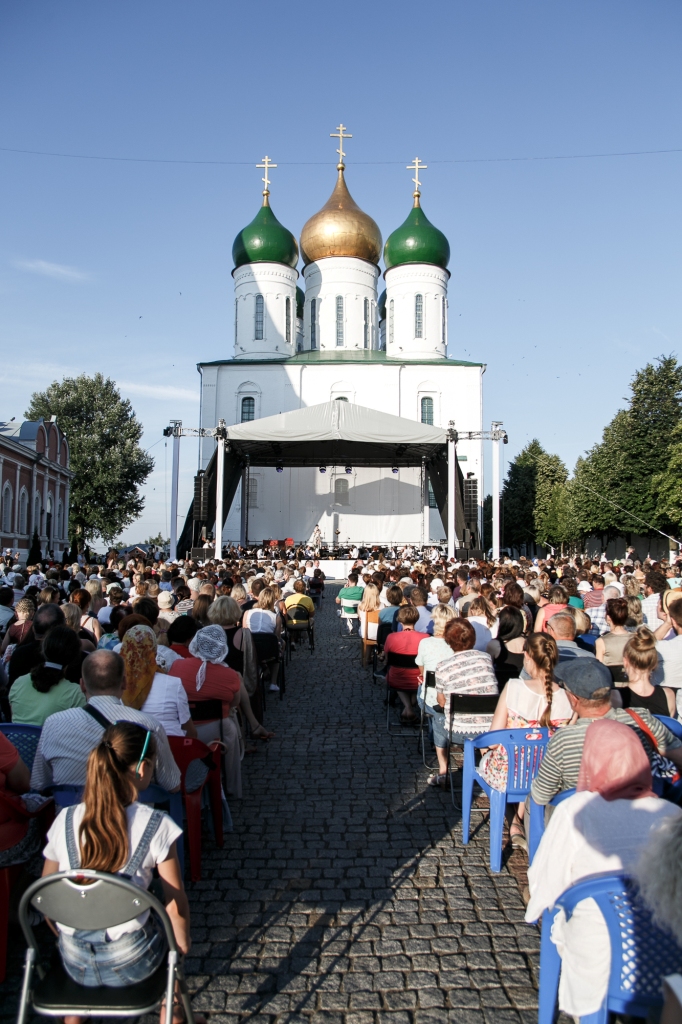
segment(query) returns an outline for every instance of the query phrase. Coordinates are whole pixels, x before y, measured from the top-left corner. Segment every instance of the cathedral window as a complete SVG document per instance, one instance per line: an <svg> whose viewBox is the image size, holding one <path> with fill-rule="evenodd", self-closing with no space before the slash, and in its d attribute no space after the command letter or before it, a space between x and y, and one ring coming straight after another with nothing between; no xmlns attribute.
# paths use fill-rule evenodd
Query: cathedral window
<svg viewBox="0 0 682 1024"><path fill-rule="evenodd" d="M310 321L311 333L311 350L317 349L317 301L314 297L311 301L310 309L311 323Z"/></svg>
<svg viewBox="0 0 682 1024"><path fill-rule="evenodd" d="M429 425L433 425L434 421L434 405L433 398L429 397L423 397L421 400L421 423Z"/></svg>
<svg viewBox="0 0 682 1024"><path fill-rule="evenodd" d="M255 340L264 340L264 299L262 295L257 295L255 303Z"/></svg>
<svg viewBox="0 0 682 1024"><path fill-rule="evenodd" d="M391 299L389 305L389 343L393 343L394 339L394 299Z"/></svg>
<svg viewBox="0 0 682 1024"><path fill-rule="evenodd" d="M292 332L291 302L291 298L287 296L285 304L285 335L287 344L291 344Z"/></svg>
<svg viewBox="0 0 682 1024"><path fill-rule="evenodd" d="M336 296L336 345L339 347L344 345L344 301L342 296Z"/></svg>
<svg viewBox="0 0 682 1024"><path fill-rule="evenodd" d="M418 293L415 297L415 338L423 338L423 295Z"/></svg>
<svg viewBox="0 0 682 1024"><path fill-rule="evenodd" d="M25 488L21 492L20 496L19 515L19 532L23 535L28 534L28 494Z"/></svg>
<svg viewBox="0 0 682 1024"><path fill-rule="evenodd" d="M445 296L442 296L441 304L442 308L441 314L442 340L443 345L446 345L447 341L446 320L446 311L447 305Z"/></svg>
<svg viewBox="0 0 682 1024"><path fill-rule="evenodd" d="M255 420L255 399L252 397L243 397L241 403L241 422L247 422Z"/></svg>
<svg viewBox="0 0 682 1024"><path fill-rule="evenodd" d="M365 297L364 302L364 347L365 349L369 348L370 328L370 306L369 299Z"/></svg>
<svg viewBox="0 0 682 1024"><path fill-rule="evenodd" d="M342 477L338 477L335 481L335 503L341 505L350 506L349 488L349 484L348 480Z"/></svg>
<svg viewBox="0 0 682 1024"><path fill-rule="evenodd" d="M10 484L6 483L2 493L2 532L8 534L12 532L12 489Z"/></svg>

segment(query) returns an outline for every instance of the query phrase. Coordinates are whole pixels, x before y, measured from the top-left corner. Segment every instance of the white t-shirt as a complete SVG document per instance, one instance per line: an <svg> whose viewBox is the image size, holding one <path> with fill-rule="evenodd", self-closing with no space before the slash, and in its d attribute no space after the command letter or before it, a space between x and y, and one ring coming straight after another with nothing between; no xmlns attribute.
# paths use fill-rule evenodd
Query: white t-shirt
<svg viewBox="0 0 682 1024"><path fill-rule="evenodd" d="M162 820L151 842L146 856L131 881L141 889L148 889L152 879L153 868L167 859L172 844L182 836L182 829L164 812ZM57 862L59 871L66 871L70 869L66 838L66 808L57 817L48 833L46 846L43 852L46 859ZM136 802L125 808L128 822L128 848L134 850L141 839L154 807ZM148 909L138 917L107 930L107 935L112 941L127 933L143 927L149 915ZM73 825L77 846L80 826L85 810L85 804L81 803L75 809ZM59 929L66 934L74 935L74 929L58 924Z"/></svg>
<svg viewBox="0 0 682 1024"><path fill-rule="evenodd" d="M275 612L265 609L255 607L245 613L243 625L253 633L276 633L277 616Z"/></svg>
<svg viewBox="0 0 682 1024"><path fill-rule="evenodd" d="M151 689L141 709L145 713L151 716L162 725L167 735L184 737L185 734L180 725L189 721L191 716L186 692L179 677L158 673L154 677Z"/></svg>
<svg viewBox="0 0 682 1024"><path fill-rule="evenodd" d="M656 648L659 659L658 665L652 674L651 682L678 689L682 687L682 635L678 634L674 638L657 641Z"/></svg>
<svg viewBox="0 0 682 1024"><path fill-rule="evenodd" d="M111 614L113 610L113 606L105 605L99 611L97 615L98 620L102 626L106 626L110 623Z"/></svg>

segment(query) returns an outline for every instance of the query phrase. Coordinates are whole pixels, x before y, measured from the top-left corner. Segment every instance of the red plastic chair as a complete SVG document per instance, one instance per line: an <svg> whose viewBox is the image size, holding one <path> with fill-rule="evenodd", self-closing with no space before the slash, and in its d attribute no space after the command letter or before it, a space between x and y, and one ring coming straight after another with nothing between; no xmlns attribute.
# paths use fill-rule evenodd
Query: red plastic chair
<svg viewBox="0 0 682 1024"><path fill-rule="evenodd" d="M10 894L13 885L17 882L21 875L23 864L18 864L0 869L0 983L4 982L6 974L6 963L8 936ZM5 811L9 811L10 819L17 822L26 822L42 816L42 823L43 840L52 822L54 815L54 803L53 799L48 799L35 811L31 812L24 806L20 799L0 789L0 803Z"/></svg>
<svg viewBox="0 0 682 1024"><path fill-rule="evenodd" d="M172 754L181 774L181 788L186 812L190 859L190 875L192 882L201 880L201 800L204 787L208 782L211 808L217 845L223 848L223 816L220 765L221 751L218 743L210 747L200 740L184 737L168 736ZM190 763L198 759L203 760L212 759L213 765L199 788L191 792L186 791L186 776Z"/></svg>

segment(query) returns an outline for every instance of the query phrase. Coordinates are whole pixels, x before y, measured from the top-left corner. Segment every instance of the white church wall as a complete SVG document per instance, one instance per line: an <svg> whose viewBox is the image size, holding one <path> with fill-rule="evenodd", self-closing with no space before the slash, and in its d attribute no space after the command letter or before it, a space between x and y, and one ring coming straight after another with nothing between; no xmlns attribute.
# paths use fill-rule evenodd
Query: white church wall
<svg viewBox="0 0 682 1024"><path fill-rule="evenodd" d="M296 337L296 287L298 274L296 270L282 264L265 262L245 265L233 270L235 301L234 327L235 359L245 359L290 356L295 353Z"/></svg>
<svg viewBox="0 0 682 1024"><path fill-rule="evenodd" d="M305 281L304 348L325 351L337 349L378 349L377 284L380 271L374 264L352 257L331 257L309 264L303 271ZM342 299L342 314L337 317L337 299ZM313 307L315 311L315 326L314 337L311 324Z"/></svg>
<svg viewBox="0 0 682 1024"><path fill-rule="evenodd" d="M386 293L386 351L390 357L398 359L419 359L445 357L447 346L447 289L449 277L448 271L433 265L421 264L405 264L385 271ZM421 312L417 316L417 296L421 296Z"/></svg>

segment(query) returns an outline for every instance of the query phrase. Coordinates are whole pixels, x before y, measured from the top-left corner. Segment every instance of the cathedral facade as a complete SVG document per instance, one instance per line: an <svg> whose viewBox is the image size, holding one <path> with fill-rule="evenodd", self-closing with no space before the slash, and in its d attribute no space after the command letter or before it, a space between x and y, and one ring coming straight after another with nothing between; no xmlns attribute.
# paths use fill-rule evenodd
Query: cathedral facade
<svg viewBox="0 0 682 1024"><path fill-rule="evenodd" d="M354 201L346 185L343 147L344 129L341 125L337 179L328 202L304 224L299 240L277 220L269 202L269 158L265 158L263 203L254 220L237 235L234 244L234 356L198 364L201 380L201 427L215 427L222 418L230 425L334 400L343 401L445 428L452 420L459 431L482 431L482 381L485 365L448 358L448 297L450 248L445 235L428 220L421 206L418 159L415 163L413 205L404 223L390 234L383 248L379 226ZM424 468L315 467L250 470L237 493L223 530L223 543L287 538L306 541L318 524L325 543L443 543L446 534ZM459 544L477 547L482 525L483 448L480 439L458 444L466 525L459 531ZM205 469L214 451L213 439L201 440L200 466Z"/></svg>

